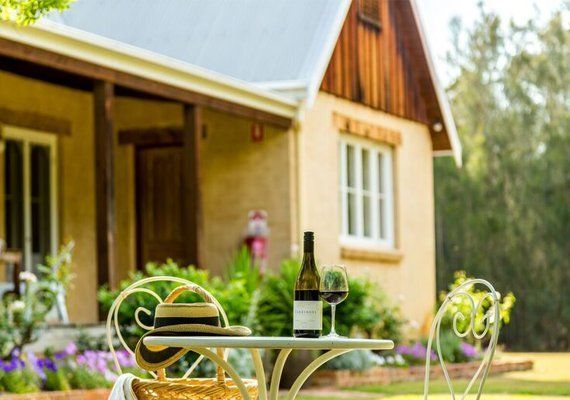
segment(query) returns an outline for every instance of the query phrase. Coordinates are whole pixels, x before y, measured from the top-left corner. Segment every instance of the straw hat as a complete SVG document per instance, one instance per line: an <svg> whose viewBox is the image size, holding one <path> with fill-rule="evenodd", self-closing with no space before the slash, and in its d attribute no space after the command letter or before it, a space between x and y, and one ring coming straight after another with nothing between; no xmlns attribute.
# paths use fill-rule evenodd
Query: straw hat
<svg viewBox="0 0 570 400"><path fill-rule="evenodd" d="M251 330L247 327L237 326L221 327L218 309L213 303L162 303L157 306L155 312L154 329L142 336L137 345L135 351L136 362L143 369L153 371L165 368L173 364L188 352L188 349L178 347L158 346L146 346L143 341L146 337L177 336L247 336L251 334Z"/></svg>

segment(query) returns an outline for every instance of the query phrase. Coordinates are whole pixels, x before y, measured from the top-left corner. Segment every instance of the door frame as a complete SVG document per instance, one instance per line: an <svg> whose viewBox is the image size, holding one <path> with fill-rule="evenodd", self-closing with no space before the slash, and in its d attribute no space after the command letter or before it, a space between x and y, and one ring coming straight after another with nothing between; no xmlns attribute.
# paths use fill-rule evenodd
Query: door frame
<svg viewBox="0 0 570 400"><path fill-rule="evenodd" d="M23 268L28 271L32 269L31 260L32 251L31 246L31 213L30 190L30 144L36 144L48 146L50 154L50 247L51 255L55 255L57 251L59 239L58 198L59 189L58 174L58 159L57 136L51 133L7 125L0 126L0 137L3 141L7 140L11 140L23 142L23 194L22 192L24 207L24 242L22 251L25 261Z"/></svg>

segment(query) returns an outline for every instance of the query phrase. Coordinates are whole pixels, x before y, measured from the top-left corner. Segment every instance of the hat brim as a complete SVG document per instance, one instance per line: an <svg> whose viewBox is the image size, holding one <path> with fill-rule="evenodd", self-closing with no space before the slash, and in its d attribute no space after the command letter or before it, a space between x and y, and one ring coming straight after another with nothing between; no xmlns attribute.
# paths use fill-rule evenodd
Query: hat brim
<svg viewBox="0 0 570 400"><path fill-rule="evenodd" d="M142 368L149 371L154 371L165 368L173 364L186 354L190 350L185 348L161 346L148 346L144 343L144 339L151 336L159 337L168 336L247 336L251 335L251 330L243 326L237 326L223 327L201 324L181 324L160 327L152 330L143 335L137 344L135 351L135 358L138 365Z"/></svg>

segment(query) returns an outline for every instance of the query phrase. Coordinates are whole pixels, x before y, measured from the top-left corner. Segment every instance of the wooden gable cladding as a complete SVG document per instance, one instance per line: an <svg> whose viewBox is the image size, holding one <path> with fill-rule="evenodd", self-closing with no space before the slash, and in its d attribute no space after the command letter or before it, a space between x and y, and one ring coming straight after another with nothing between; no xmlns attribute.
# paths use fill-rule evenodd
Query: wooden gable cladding
<svg viewBox="0 0 570 400"><path fill-rule="evenodd" d="M360 16L361 0L354 0L343 27L321 86L321 90L383 111L427 124L431 122L427 112L426 101L419 81L420 77L406 39L410 37L409 30L414 21L404 21L400 9L409 5L407 0L377 0L380 13L380 27L372 25Z"/></svg>

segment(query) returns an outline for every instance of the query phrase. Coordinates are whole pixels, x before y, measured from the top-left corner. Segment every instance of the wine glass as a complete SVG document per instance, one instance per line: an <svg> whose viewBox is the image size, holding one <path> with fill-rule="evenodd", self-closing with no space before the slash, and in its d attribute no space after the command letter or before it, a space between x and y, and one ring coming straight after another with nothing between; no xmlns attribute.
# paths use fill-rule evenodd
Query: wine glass
<svg viewBox="0 0 570 400"><path fill-rule="evenodd" d="M321 270L321 277L319 289L321 298L331 305L331 330L329 334L324 337L330 338L339 337L335 330L335 316L336 306L347 298L348 294L348 279L346 269L344 266L336 265L332 265L328 266L323 266Z"/></svg>

